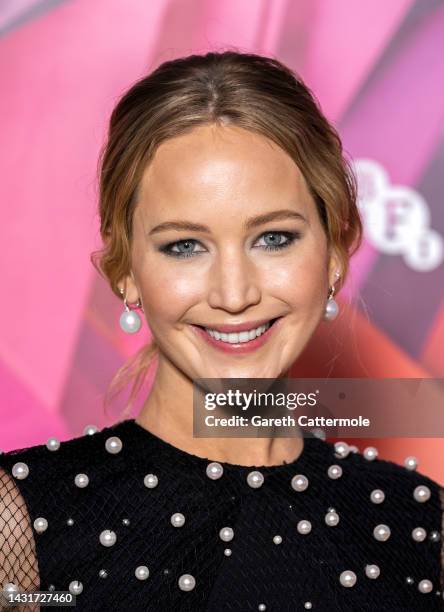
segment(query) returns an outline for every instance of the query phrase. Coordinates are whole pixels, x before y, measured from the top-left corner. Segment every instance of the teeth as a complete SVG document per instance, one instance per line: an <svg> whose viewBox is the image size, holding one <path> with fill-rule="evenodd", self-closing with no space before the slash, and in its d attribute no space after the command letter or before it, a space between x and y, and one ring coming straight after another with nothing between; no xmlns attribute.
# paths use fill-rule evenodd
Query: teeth
<svg viewBox="0 0 444 612"><path fill-rule="evenodd" d="M239 333L223 333L216 330L212 330L208 328L205 328L205 331L212 337L223 342L234 344L235 343L244 343L250 341L263 334L270 326L270 322L269 322L255 329L243 331Z"/></svg>

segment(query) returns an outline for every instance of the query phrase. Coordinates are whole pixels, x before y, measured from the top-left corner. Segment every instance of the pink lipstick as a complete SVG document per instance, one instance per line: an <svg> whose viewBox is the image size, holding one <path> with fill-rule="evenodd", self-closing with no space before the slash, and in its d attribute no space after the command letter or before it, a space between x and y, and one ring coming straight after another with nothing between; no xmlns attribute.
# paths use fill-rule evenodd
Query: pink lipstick
<svg viewBox="0 0 444 612"><path fill-rule="evenodd" d="M252 352L265 344L279 326L280 326L283 316L276 319L267 319L250 323L234 325L218 325L213 328L207 327L223 333L238 333L256 328L270 321L270 325L266 331L252 340L241 342L230 343L213 337L202 327L197 325L191 325L192 329L211 346L216 348L223 352L233 354L240 354Z"/></svg>

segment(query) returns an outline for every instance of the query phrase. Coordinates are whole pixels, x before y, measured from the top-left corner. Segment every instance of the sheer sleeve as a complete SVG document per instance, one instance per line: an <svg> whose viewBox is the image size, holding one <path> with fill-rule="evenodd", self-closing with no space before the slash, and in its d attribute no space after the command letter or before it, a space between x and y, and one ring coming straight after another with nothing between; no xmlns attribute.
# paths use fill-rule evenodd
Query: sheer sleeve
<svg viewBox="0 0 444 612"><path fill-rule="evenodd" d="M8 605L6 601L2 596L3 590L8 583L12 583L16 585L19 591L31 592L39 589L39 576L33 531L26 504L12 476L5 470L0 467L0 600L0 611L7 610L16 610L22 612L40 610L39 604L14 606Z"/></svg>

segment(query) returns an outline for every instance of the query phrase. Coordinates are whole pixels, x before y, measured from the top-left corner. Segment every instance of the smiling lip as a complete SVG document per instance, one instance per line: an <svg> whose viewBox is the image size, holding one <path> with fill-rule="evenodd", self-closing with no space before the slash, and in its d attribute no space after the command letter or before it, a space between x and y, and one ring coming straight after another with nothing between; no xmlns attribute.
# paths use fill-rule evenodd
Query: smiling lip
<svg viewBox="0 0 444 612"><path fill-rule="evenodd" d="M257 328L273 320L274 319L267 319L252 321L238 324L212 325L202 325L197 327L203 327L209 329L218 331L222 333L239 333L243 331L249 331Z"/></svg>
<svg viewBox="0 0 444 612"><path fill-rule="evenodd" d="M199 326L194 325L190 325L191 329L207 342L207 343L223 352L233 354L238 354L249 353L257 349L266 343L269 338L280 325L284 317L279 317L263 334L248 342L230 343L217 340L208 334L204 329ZM268 319L264 322L273 321Z"/></svg>

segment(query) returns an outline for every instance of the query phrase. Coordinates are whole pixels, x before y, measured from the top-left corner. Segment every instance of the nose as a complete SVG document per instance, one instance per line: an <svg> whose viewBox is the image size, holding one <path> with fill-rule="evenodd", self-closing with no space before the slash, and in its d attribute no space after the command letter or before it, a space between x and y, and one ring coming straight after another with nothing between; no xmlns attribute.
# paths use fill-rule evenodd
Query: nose
<svg viewBox="0 0 444 612"><path fill-rule="evenodd" d="M208 297L208 302L211 307L225 310L233 313L243 311L249 307L258 304L261 298L261 291L259 273L254 263L245 254L233 249L225 251L218 256L210 270L210 275Z"/></svg>

